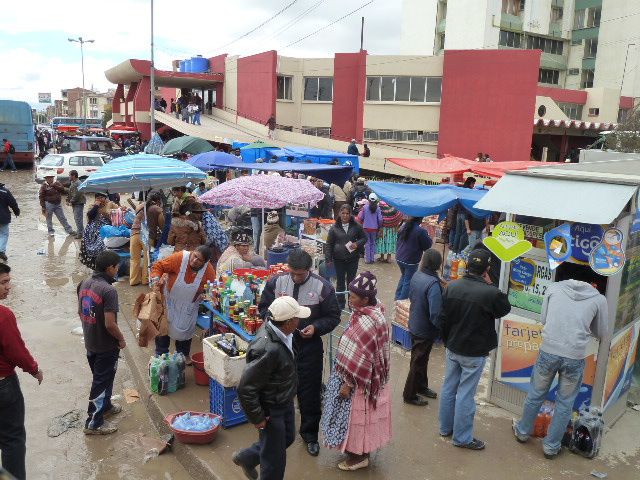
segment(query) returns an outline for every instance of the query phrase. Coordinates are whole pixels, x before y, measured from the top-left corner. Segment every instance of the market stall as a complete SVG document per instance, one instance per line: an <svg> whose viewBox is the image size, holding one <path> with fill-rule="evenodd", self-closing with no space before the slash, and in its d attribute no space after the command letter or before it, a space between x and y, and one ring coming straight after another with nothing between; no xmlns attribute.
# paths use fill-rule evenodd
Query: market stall
<svg viewBox="0 0 640 480"><path fill-rule="evenodd" d="M568 278L577 272L590 278L607 298L610 328L608 335L599 342L591 338L582 387L574 405L576 410L589 405L603 408L606 423L611 424L625 412L627 394L630 388L640 329L640 218L638 191L640 183L640 160L567 165L507 173L474 207L481 209L507 212L507 220L517 222L533 248L502 266L500 287L508 296L513 308L511 313L500 321L498 348L492 355L489 400L515 413L521 412L540 344L542 327L539 321L543 299L550 284ZM555 385L548 399L553 400Z"/></svg>

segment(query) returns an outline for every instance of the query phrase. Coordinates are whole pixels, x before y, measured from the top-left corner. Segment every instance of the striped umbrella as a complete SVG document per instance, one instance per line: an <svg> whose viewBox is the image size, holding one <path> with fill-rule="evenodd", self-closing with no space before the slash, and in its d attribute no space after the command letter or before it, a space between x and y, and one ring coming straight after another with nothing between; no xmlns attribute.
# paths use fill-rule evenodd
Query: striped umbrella
<svg viewBox="0 0 640 480"><path fill-rule="evenodd" d="M154 188L167 188L186 185L190 182L198 182L206 179L207 175L198 169L181 161L150 154L138 154L113 160L91 175L82 183L79 189L85 192L116 193L123 193L141 190L145 191Z"/></svg>

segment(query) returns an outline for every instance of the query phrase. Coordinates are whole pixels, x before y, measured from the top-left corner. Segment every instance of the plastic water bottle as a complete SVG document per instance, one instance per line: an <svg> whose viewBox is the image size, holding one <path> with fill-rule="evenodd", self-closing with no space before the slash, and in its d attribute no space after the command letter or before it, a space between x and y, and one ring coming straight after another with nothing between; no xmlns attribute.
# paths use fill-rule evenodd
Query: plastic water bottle
<svg viewBox="0 0 640 480"><path fill-rule="evenodd" d="M185 369L186 364L185 357L182 353L177 353L175 361L177 365L178 371L177 388L180 389L184 388L186 384Z"/></svg>
<svg viewBox="0 0 640 480"><path fill-rule="evenodd" d="M254 299L254 295L251 288L251 285L248 281L245 285L245 287L242 298L243 302L248 302L248 306L249 305L253 304Z"/></svg>
<svg viewBox="0 0 640 480"><path fill-rule="evenodd" d="M166 354L163 354L159 370L159 380L158 391L159 395L168 395L168 385L169 381L168 368L168 363L166 358Z"/></svg>
<svg viewBox="0 0 640 480"><path fill-rule="evenodd" d="M172 356L170 355L167 362L168 364L168 393L172 393L176 392L177 388L178 378L178 368L175 356L175 354Z"/></svg>
<svg viewBox="0 0 640 480"><path fill-rule="evenodd" d="M150 385L152 393L158 393L159 377L159 368L160 364L159 359L155 357L151 359L150 366Z"/></svg>

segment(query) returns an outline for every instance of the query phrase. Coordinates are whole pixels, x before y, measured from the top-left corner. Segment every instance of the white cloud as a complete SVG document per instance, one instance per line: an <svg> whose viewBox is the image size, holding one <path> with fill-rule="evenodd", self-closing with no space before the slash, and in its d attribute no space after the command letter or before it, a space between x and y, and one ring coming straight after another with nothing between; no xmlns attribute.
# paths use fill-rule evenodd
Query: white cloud
<svg viewBox="0 0 640 480"><path fill-rule="evenodd" d="M331 57L336 52L358 51L360 38L360 16L366 16L365 47L371 54L397 54L399 47L401 0L378 0L345 20L290 48L284 47L362 5L366 0L323 0L316 6L320 0L299 0L281 15L251 35L226 47L222 47L255 27L288 4L291 0L190 0L155 0L155 60L158 68L170 68L171 60L198 54L211 56L223 53L247 55L273 49L284 55L305 57ZM79 86L81 82L79 46L68 42L66 38L79 36L96 41L85 48L86 85L103 90L110 86L104 75L105 70L128 58L150 58L150 0L67 0L60 2L45 0L28 0L19 2L3 2L2 22L0 26L0 59L1 65L17 65L10 75L0 75L0 97L35 101L37 92L52 92L54 98L59 98L60 89ZM51 45L51 38L59 39L59 44ZM311 8L307 15L299 16Z"/></svg>

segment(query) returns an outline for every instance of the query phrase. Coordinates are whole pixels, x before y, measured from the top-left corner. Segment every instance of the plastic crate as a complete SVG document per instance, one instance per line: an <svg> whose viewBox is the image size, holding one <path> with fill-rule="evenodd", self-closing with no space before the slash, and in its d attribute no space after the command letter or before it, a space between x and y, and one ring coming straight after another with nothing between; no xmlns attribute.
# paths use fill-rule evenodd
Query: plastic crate
<svg viewBox="0 0 640 480"><path fill-rule="evenodd" d="M411 350L411 345L412 345L410 332L405 328L393 322L392 323L392 342L397 345L406 350Z"/></svg>
<svg viewBox="0 0 640 480"><path fill-rule="evenodd" d="M247 419L239 400L236 387L224 387L213 379L210 379L210 412L222 416L222 427L226 429L233 426L246 423Z"/></svg>

